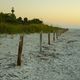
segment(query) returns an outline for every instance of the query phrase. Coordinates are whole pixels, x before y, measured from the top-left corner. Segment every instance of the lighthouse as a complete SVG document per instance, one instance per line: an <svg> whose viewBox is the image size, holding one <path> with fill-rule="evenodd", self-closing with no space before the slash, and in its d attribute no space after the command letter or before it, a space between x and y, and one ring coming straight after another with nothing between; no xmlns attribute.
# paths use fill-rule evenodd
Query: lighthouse
<svg viewBox="0 0 80 80"><path fill-rule="evenodd" d="M14 7L12 7L11 12L13 15L15 11L14 8Z"/></svg>

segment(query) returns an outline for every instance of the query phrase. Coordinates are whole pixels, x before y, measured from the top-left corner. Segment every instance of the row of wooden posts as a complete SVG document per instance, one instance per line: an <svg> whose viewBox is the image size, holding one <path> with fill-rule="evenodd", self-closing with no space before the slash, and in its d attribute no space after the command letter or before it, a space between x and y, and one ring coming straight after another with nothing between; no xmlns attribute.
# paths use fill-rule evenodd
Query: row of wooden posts
<svg viewBox="0 0 80 80"><path fill-rule="evenodd" d="M21 66L21 62L23 61L21 61L22 53L23 45L23 41L24 35L20 35L19 45L18 50L17 65L17 66ZM59 38L57 37L61 34L59 33L53 32L53 40L54 42ZM42 36L43 32L41 30L40 35L40 53L42 53ZM48 33L48 45L50 45L50 33Z"/></svg>
<svg viewBox="0 0 80 80"><path fill-rule="evenodd" d="M58 38L59 34L55 32L53 32L53 42L55 42ZM40 53L42 53L42 30L40 33ZM50 33L48 33L48 45L52 44L51 43L50 40L51 42L50 38L51 39Z"/></svg>

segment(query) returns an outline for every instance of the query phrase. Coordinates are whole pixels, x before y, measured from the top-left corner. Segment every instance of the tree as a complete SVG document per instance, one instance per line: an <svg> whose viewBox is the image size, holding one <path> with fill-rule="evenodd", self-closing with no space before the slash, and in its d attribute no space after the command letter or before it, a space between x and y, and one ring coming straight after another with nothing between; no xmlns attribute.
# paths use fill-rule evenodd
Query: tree
<svg viewBox="0 0 80 80"><path fill-rule="evenodd" d="M3 22L14 23L16 22L16 18L15 14L7 13L3 14L5 13L0 13L0 22Z"/></svg>
<svg viewBox="0 0 80 80"><path fill-rule="evenodd" d="M23 23L22 17L18 17L20 18L17 18L17 22L21 24Z"/></svg>
<svg viewBox="0 0 80 80"><path fill-rule="evenodd" d="M3 22L4 22L4 13L1 12L0 15L0 23Z"/></svg>
<svg viewBox="0 0 80 80"><path fill-rule="evenodd" d="M42 24L44 22L38 19L31 19L33 20L29 20L29 24L30 23Z"/></svg>
<svg viewBox="0 0 80 80"><path fill-rule="evenodd" d="M24 24L27 24L28 22L28 18L26 16L24 19Z"/></svg>
<svg viewBox="0 0 80 80"><path fill-rule="evenodd" d="M15 23L16 21L16 16L13 14L8 13L4 15L5 17L5 22L11 23Z"/></svg>

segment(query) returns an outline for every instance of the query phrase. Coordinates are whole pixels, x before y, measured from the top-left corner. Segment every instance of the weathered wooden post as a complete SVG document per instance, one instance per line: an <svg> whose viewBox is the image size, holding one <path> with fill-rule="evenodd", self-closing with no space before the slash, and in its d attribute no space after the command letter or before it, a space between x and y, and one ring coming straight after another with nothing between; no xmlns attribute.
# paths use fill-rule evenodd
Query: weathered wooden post
<svg viewBox="0 0 80 80"><path fill-rule="evenodd" d="M21 66L21 59L23 46L23 40L24 36L22 35L20 35L20 39L19 43L18 52L17 65L17 66Z"/></svg>
<svg viewBox="0 0 80 80"><path fill-rule="evenodd" d="M42 51L42 30L40 33L40 54Z"/></svg>
<svg viewBox="0 0 80 80"><path fill-rule="evenodd" d="M56 32L56 38L58 41L58 32Z"/></svg>
<svg viewBox="0 0 80 80"><path fill-rule="evenodd" d="M59 37L61 34L61 30L58 30L56 35L56 39L59 39Z"/></svg>
<svg viewBox="0 0 80 80"><path fill-rule="evenodd" d="M53 32L53 41L55 41L55 32Z"/></svg>
<svg viewBox="0 0 80 80"><path fill-rule="evenodd" d="M50 45L50 33L48 33L48 45Z"/></svg>
<svg viewBox="0 0 80 80"><path fill-rule="evenodd" d="M56 31L55 33L55 43L56 41Z"/></svg>
<svg viewBox="0 0 80 80"><path fill-rule="evenodd" d="M62 32L62 30L57 31L60 33L57 35L61 36Z"/></svg>

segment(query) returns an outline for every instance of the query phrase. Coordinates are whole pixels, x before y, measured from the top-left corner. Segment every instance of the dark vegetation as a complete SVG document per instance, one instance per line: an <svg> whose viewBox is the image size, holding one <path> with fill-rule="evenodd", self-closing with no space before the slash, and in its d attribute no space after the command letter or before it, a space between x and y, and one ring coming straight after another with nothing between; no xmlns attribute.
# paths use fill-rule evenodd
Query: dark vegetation
<svg viewBox="0 0 80 80"><path fill-rule="evenodd" d="M0 16L0 33L10 33L8 34L15 33L32 33L37 32L37 33L41 31L46 32L53 32L54 31L55 32L59 30L62 30L65 31L69 29L65 29L57 27L50 26L43 23L44 22L40 20L35 18L36 19L28 20L28 18L26 17L23 19L22 17L16 18L15 14L14 13L14 8L12 8L11 13L2 13L1 11Z"/></svg>

